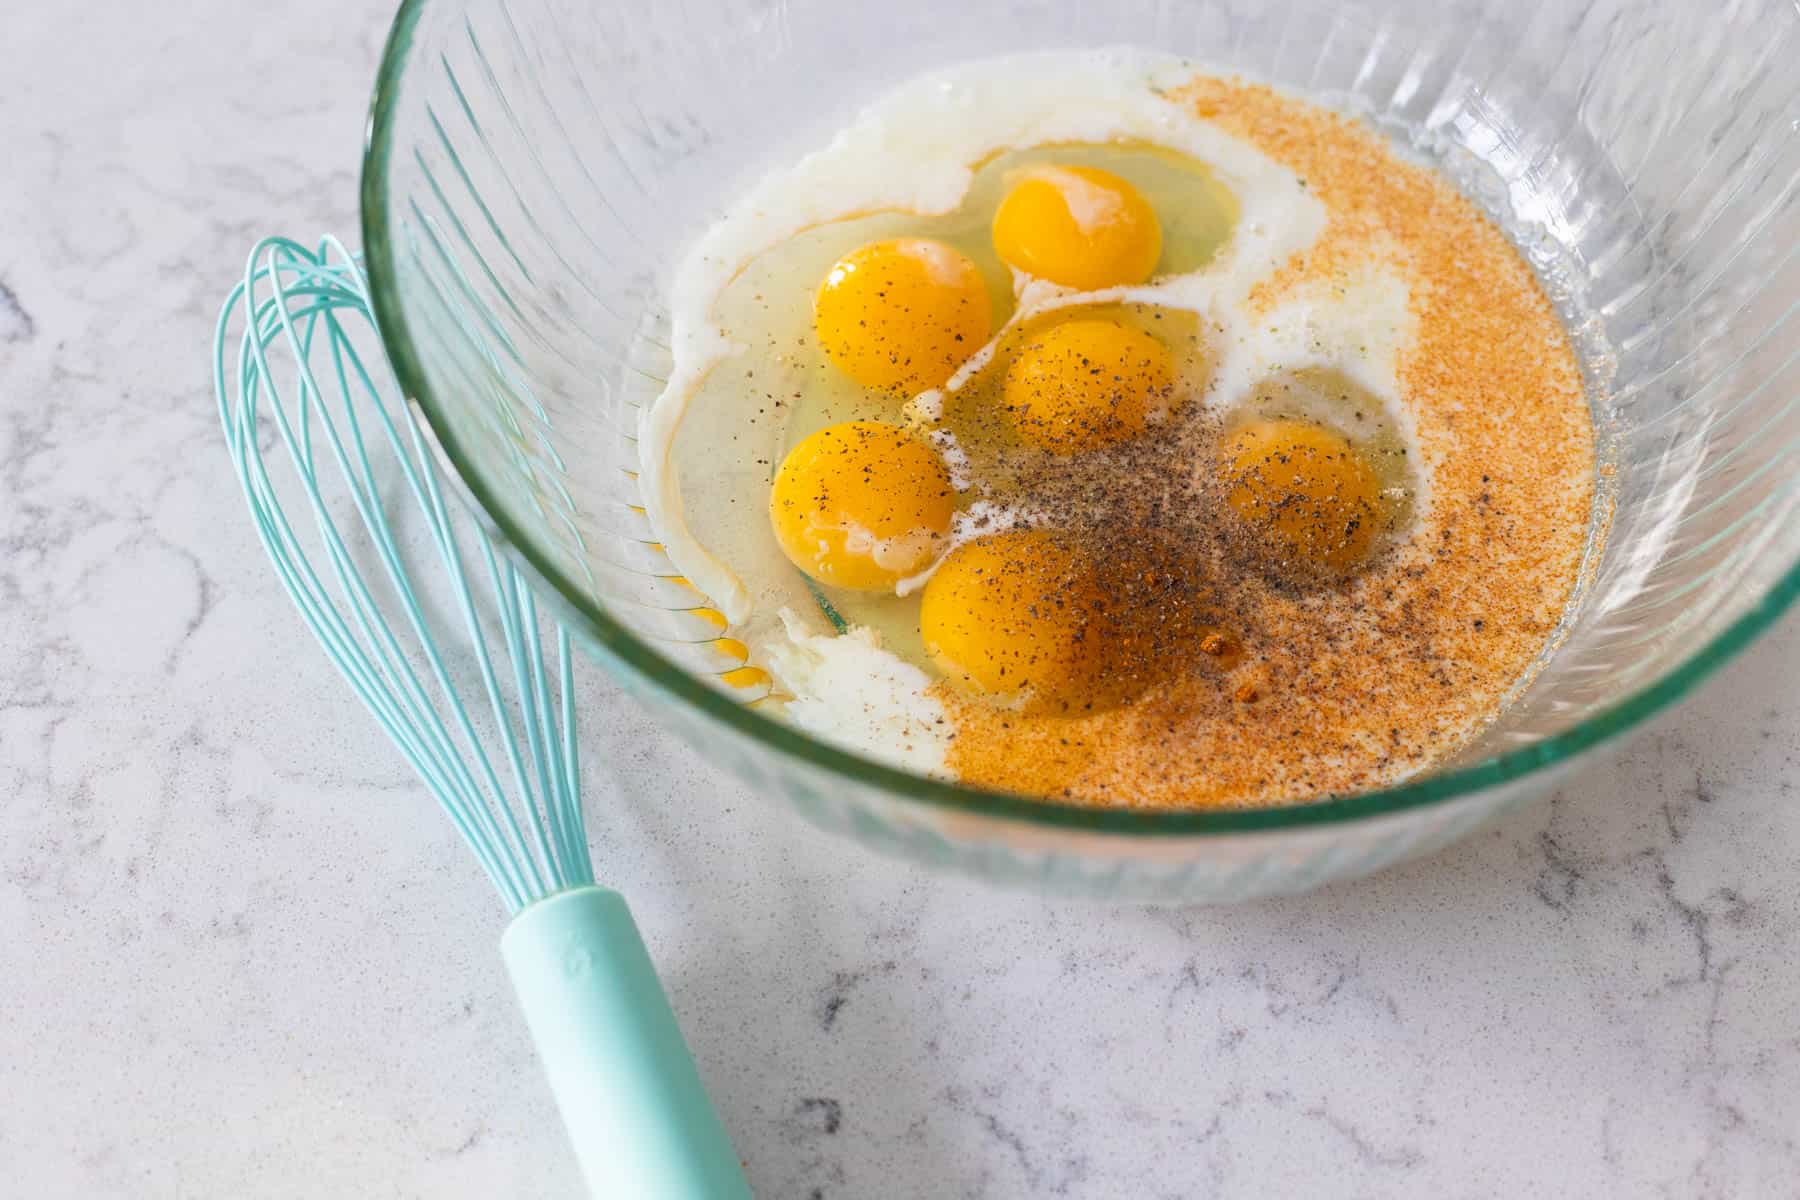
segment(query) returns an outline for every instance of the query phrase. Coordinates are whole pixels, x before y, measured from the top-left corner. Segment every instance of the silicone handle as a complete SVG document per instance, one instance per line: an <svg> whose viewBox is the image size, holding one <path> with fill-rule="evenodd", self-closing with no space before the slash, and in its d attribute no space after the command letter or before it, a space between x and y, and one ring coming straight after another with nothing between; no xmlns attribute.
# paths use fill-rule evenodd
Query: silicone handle
<svg viewBox="0 0 1800 1200"><path fill-rule="evenodd" d="M712 1200L751 1197L734 1149L709 1100L623 896L606 888L585 886L553 895L519 912L503 935L501 948L522 1008L592 1196L609 1200Z"/></svg>

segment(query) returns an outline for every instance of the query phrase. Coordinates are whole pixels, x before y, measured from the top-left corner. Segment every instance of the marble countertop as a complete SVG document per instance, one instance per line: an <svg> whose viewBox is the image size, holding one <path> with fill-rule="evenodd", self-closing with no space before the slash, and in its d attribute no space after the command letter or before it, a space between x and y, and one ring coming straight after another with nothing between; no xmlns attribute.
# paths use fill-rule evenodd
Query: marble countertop
<svg viewBox="0 0 1800 1200"><path fill-rule="evenodd" d="M503 916L490 887L288 610L252 536L218 436L205 356L217 307L257 234L355 233L357 149L387 6L343 0L282 7L203 0L190 5L27 5L0 44L0 714L0 1192L38 1197L570 1197L578 1184L495 950ZM1603 755L1557 797L1434 859L1303 898L1234 909L1157 911L1053 904L919 871L846 847L707 768L589 669L584 680L588 798L601 872L629 895L759 1196L779 1197L1763 1195L1792 1194L1800 1175L1800 630L1792 618L1685 707Z"/></svg>

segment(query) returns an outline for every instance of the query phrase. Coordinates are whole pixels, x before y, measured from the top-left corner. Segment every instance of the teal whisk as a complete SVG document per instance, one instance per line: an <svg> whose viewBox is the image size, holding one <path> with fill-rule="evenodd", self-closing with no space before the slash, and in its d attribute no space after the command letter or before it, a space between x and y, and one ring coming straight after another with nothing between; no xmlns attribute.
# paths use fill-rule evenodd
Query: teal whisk
<svg viewBox="0 0 1800 1200"><path fill-rule="evenodd" d="M501 894L511 915L500 948L588 1184L597 1197L654 1200L750 1196L737 1157L710 1103L623 897L594 882L581 807L569 636L538 614L525 580L445 491L428 437L410 405L392 394L375 338L366 282L353 256L331 238L314 251L287 239L267 239L252 252L244 281L228 297L216 332L214 378L225 438L257 529L282 582L324 648L442 806ZM546 670L546 627L554 631L554 672ZM242 332L233 355L228 332L241 311ZM486 704L464 705L459 686L477 691Z"/></svg>

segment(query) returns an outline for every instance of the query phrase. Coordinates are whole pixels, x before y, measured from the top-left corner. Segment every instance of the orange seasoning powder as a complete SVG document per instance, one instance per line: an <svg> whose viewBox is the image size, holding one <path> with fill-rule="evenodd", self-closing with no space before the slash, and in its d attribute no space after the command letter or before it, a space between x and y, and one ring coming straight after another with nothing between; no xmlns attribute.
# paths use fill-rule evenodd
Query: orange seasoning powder
<svg viewBox="0 0 1800 1200"><path fill-rule="evenodd" d="M1430 495L1405 541L1353 578L1316 589L1286 589L1248 578L1221 578L1207 586L1208 617L1224 631L1194 636L1191 668L1159 680L1131 702L1084 711L1008 711L936 686L958 729L947 764L965 783L1098 805L1167 808L1248 807L1379 787L1449 756L1490 721L1545 648L1572 595L1588 532L1594 479L1594 431L1570 340L1529 268L1496 226L1434 171L1402 160L1381 137L1357 122L1259 85L1200 76L1174 95L1199 115L1293 170L1328 210L1322 237L1251 293L1252 312L1361 268L1375 253L1407 282L1417 334L1399 360L1399 381Z"/></svg>

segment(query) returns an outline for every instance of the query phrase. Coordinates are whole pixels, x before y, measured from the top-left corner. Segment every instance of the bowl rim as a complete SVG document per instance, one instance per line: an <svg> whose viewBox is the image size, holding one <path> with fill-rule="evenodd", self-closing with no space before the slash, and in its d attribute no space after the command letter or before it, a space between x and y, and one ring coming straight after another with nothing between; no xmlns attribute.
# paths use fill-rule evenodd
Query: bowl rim
<svg viewBox="0 0 1800 1200"><path fill-rule="evenodd" d="M589 600L494 500L494 494L458 439L427 379L397 294L396 250L385 212L395 114L418 21L431 0L402 0L386 39L376 78L367 126L360 185L360 219L366 271L379 334L402 393L414 402L439 446L456 486L486 520L497 543L548 590L567 621L632 673L666 694L775 752L913 803L1045 828L1152 839L1299 830L1391 815L1463 798L1553 767L1631 729L1684 696L1774 623L1800 596L1800 560L1790 566L1757 601L1665 674L1556 735L1457 769L1366 792L1265 808L1210 810L1098 808L975 788L904 771L824 743L777 719L755 711L696 678Z"/></svg>

